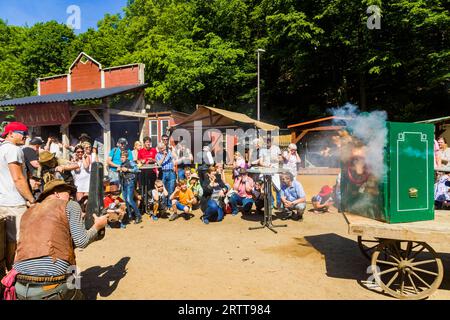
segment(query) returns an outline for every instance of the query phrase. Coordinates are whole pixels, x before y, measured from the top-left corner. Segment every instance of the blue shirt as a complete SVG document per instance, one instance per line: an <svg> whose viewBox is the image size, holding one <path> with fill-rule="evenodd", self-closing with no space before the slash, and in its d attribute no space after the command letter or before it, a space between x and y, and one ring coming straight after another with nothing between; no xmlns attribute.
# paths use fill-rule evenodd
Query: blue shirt
<svg viewBox="0 0 450 320"><path fill-rule="evenodd" d="M164 161L161 165L162 169L162 171L172 170L174 169L174 165L172 159L172 153L169 151ZM159 163L164 157L164 155L162 153L158 152L156 156L156 161Z"/></svg>
<svg viewBox="0 0 450 320"><path fill-rule="evenodd" d="M285 186L287 185L282 185L281 192L280 191L281 197L286 197L286 200L291 202L306 197L306 195L302 186L300 182L296 181L293 181L291 187Z"/></svg>
<svg viewBox="0 0 450 320"><path fill-rule="evenodd" d="M121 149L116 147L117 148L114 148L110 151L109 156L112 160L113 163L119 166L122 164L121 159L121 153L122 153ZM131 162L133 159L133 158L131 150L128 150L128 158ZM112 171L117 171L117 168L113 167L108 168Z"/></svg>

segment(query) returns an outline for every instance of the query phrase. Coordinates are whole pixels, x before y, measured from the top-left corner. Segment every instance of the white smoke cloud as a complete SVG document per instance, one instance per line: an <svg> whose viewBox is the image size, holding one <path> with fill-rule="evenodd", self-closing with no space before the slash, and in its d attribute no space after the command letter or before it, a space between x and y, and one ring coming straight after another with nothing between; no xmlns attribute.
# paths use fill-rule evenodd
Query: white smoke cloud
<svg viewBox="0 0 450 320"><path fill-rule="evenodd" d="M387 119L387 113L384 111L365 112L361 113L356 106L348 103L342 107L330 110L333 115L342 118L346 118L343 120L335 120L340 122L344 121L346 125L346 128L351 135L359 139L365 146L366 157L365 158L366 163L370 171L377 179L381 179L385 173L384 154L387 141L388 132L386 123Z"/></svg>

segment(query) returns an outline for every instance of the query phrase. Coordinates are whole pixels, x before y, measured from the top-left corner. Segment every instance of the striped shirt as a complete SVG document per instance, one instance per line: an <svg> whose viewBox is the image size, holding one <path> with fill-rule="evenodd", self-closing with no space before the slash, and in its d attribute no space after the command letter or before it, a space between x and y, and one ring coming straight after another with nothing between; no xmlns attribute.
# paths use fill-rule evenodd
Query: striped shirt
<svg viewBox="0 0 450 320"><path fill-rule="evenodd" d="M66 261L58 259L54 262L51 256L22 261L15 263L14 268L18 273L33 276L58 276L67 274L70 264ZM89 230L85 229L84 223L81 217L81 207L77 202L69 201L66 208L66 214L69 221L70 232L76 248L86 248L95 238L97 234L97 230L93 227Z"/></svg>
<svg viewBox="0 0 450 320"><path fill-rule="evenodd" d="M162 171L165 171L174 170L174 166L173 161L172 154L169 150L164 161L161 165L162 169ZM163 154L160 152L158 152L156 156L156 160L158 163L164 158L164 154Z"/></svg>

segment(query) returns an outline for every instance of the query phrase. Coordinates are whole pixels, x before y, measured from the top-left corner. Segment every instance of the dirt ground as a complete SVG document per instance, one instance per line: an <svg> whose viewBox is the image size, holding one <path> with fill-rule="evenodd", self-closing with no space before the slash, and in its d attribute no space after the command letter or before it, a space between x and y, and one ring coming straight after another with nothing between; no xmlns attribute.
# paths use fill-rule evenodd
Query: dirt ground
<svg viewBox="0 0 450 320"><path fill-rule="evenodd" d="M283 299L290 300L317 299L359 299L368 300L393 299L375 289L368 289L364 284L371 274L366 273L369 263L360 252L355 237L347 235L347 225L342 215L338 213L317 214L306 211L303 222L275 220L275 224L286 223L288 228L278 228L278 235L267 229L249 231L249 227L259 226L260 216L247 217L227 215L223 222L204 225L200 219L201 212L195 212L195 217L187 221L181 218L173 222L163 219L155 222L145 216L144 223L137 225L131 224L124 230L108 228L105 239L77 252L77 262L82 271L82 287L87 299L158 299L169 300L176 299L249 300ZM447 272L440 288L430 299L450 299L450 272ZM442 256L445 270L450 270L450 244L431 244Z"/></svg>

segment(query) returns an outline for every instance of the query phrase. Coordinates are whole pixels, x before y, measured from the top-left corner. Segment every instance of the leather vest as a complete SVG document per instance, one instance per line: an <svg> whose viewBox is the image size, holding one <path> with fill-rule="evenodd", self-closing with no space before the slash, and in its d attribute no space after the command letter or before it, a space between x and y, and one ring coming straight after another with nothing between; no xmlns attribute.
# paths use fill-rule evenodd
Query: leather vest
<svg viewBox="0 0 450 320"><path fill-rule="evenodd" d="M73 241L70 232L69 222L66 213L66 209L68 201L56 199L47 199L42 202L27 210L21 219L20 230L20 237L17 249L15 262L40 258L48 256L52 257L54 262L58 259L66 261L72 265L76 265L74 247Z"/></svg>

